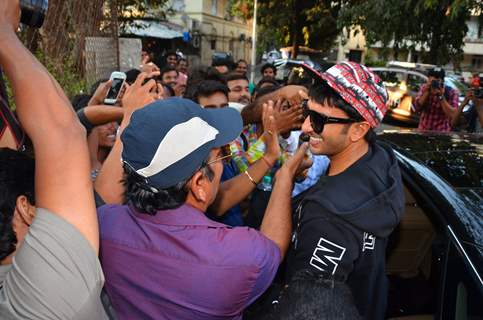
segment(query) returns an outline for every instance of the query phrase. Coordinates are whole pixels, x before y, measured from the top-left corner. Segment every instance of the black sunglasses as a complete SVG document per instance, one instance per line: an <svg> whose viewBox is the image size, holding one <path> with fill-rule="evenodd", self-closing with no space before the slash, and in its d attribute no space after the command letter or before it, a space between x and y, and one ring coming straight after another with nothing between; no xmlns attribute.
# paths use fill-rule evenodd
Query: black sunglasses
<svg viewBox="0 0 483 320"><path fill-rule="evenodd" d="M309 109L308 106L308 100L304 100L302 103L303 115L304 119L310 116L310 122L313 129L315 133L320 134L323 132L325 124L347 124L354 123L359 121L349 118L343 118L329 117L325 115Z"/></svg>

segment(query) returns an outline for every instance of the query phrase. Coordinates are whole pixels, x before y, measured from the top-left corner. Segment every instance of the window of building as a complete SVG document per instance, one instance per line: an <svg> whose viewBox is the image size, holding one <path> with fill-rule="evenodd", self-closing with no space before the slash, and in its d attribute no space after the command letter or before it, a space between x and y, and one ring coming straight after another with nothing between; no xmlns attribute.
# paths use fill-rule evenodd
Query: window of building
<svg viewBox="0 0 483 320"><path fill-rule="evenodd" d="M217 15L217 9L218 1L216 0L211 0L211 14L213 15Z"/></svg>
<svg viewBox="0 0 483 320"><path fill-rule="evenodd" d="M216 40L212 40L210 41L211 45L211 50L216 50Z"/></svg>

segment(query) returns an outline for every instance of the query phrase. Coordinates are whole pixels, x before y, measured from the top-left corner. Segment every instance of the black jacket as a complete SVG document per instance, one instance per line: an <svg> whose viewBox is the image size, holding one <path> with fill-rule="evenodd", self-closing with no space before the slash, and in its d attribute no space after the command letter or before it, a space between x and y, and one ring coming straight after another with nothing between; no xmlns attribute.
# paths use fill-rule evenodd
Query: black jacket
<svg viewBox="0 0 483 320"><path fill-rule="evenodd" d="M316 184L298 197L294 202L296 208L294 212L294 233L292 239L292 244L287 257L287 274L289 278L298 270L305 269L324 273L339 280L346 281L351 289L359 312L367 319L383 319L386 307L388 286L385 271L385 253L387 238L399 222L404 209L404 192L397 160L391 148L379 143L370 146L368 153L343 172L335 176L322 176Z"/></svg>

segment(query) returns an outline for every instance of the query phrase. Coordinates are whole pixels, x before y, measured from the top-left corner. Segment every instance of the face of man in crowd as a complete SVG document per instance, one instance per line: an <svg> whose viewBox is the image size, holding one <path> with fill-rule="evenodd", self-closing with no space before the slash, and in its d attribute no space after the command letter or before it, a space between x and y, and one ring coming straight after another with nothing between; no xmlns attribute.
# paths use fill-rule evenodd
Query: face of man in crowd
<svg viewBox="0 0 483 320"><path fill-rule="evenodd" d="M235 71L239 73L245 74L247 73L247 69L248 67L246 63L242 61L240 61L237 66Z"/></svg>
<svg viewBox="0 0 483 320"><path fill-rule="evenodd" d="M227 66L223 65L219 66L215 66L214 68L221 74L224 74L228 73L229 70Z"/></svg>
<svg viewBox="0 0 483 320"><path fill-rule="evenodd" d="M220 108L227 107L228 105L228 99L226 95L224 93L220 92L216 92L206 97L202 96L198 98L198 100L200 105L205 108Z"/></svg>
<svg viewBox="0 0 483 320"><path fill-rule="evenodd" d="M229 93L229 101L232 102L236 102L244 105L248 105L250 101L251 95L249 91L249 85L247 80L241 79L237 79L239 80L233 80L228 82L228 86L230 90Z"/></svg>
<svg viewBox="0 0 483 320"><path fill-rule="evenodd" d="M263 73L263 77L266 77L275 78L275 73L273 69L274 68L266 68Z"/></svg>
<svg viewBox="0 0 483 320"><path fill-rule="evenodd" d="M98 126L98 131L99 147L105 147L109 148L113 147L116 137L116 131L118 126L116 122L112 122L107 124Z"/></svg>
<svg viewBox="0 0 483 320"><path fill-rule="evenodd" d="M323 131L319 134L313 131L310 121L310 117L307 117L302 126L302 131L310 136L309 144L310 150L313 154L320 155L325 155L330 158L344 151L349 146L350 142L348 131L350 124L325 124ZM335 107L329 106L326 104L321 104L309 99L308 104L309 109L330 117L345 118L349 118L345 112Z"/></svg>
<svg viewBox="0 0 483 320"><path fill-rule="evenodd" d="M187 74L188 72L188 64L186 60L180 60L178 63L178 65L177 70L182 73Z"/></svg>
<svg viewBox="0 0 483 320"><path fill-rule="evenodd" d="M176 86L177 80L178 75L176 71L172 70L174 71L165 72L162 76L162 83L166 85L168 85L173 88Z"/></svg>
<svg viewBox="0 0 483 320"><path fill-rule="evenodd" d="M168 65L173 66L171 67L176 67L177 63L177 56L175 55L171 55L167 56L166 60Z"/></svg>

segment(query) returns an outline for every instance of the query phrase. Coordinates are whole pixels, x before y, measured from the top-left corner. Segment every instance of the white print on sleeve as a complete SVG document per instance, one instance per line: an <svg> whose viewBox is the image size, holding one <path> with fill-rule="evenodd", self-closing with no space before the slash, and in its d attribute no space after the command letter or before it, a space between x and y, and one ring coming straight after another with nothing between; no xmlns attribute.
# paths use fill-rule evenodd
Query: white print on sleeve
<svg viewBox="0 0 483 320"><path fill-rule="evenodd" d="M376 238L374 235L369 234L366 232L364 232L363 237L363 243L362 252L364 252L366 250L374 250L375 246Z"/></svg>
<svg viewBox="0 0 483 320"><path fill-rule="evenodd" d="M310 265L321 271L329 272L334 275L338 266L338 263L342 258L347 248L345 248L327 240L321 237L318 242L317 246L314 251L312 257L310 261Z"/></svg>

